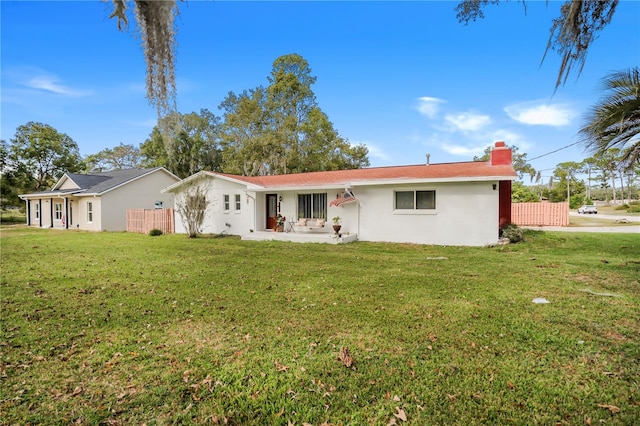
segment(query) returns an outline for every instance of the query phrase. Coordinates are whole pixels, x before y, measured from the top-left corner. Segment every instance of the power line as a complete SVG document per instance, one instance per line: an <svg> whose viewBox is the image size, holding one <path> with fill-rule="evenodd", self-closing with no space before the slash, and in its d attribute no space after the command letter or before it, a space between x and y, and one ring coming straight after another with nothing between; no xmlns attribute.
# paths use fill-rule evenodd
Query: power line
<svg viewBox="0 0 640 426"><path fill-rule="evenodd" d="M582 141L578 141L573 143L555 150L541 155L527 160L528 161L532 161L546 156L557 152L575 145L581 142Z"/></svg>

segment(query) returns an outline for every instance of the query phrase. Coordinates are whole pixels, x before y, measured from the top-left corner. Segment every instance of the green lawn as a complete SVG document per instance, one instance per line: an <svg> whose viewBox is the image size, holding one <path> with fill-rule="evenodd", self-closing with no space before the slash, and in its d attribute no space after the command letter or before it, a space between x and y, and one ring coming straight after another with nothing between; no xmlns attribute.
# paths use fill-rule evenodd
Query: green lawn
<svg viewBox="0 0 640 426"><path fill-rule="evenodd" d="M332 245L242 241L233 237L188 239L181 235L152 237L133 234L43 230L17 227L0 230L1 270L0 424L310 424L397 425L544 424L639 424L640 415L640 237L630 234L546 233L527 231L525 243L491 248L467 248L371 243ZM342 348L348 348L354 364L338 359ZM535 297L545 297L550 304L532 304Z"/></svg>

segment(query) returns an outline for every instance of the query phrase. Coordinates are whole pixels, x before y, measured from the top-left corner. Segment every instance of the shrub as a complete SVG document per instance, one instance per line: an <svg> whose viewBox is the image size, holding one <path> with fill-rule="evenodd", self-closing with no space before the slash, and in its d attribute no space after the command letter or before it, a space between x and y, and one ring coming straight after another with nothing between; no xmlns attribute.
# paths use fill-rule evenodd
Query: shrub
<svg viewBox="0 0 640 426"><path fill-rule="evenodd" d="M625 210L629 209L630 206L629 205L625 203L626 204L619 205L621 206L617 206L613 209L616 210Z"/></svg>
<svg viewBox="0 0 640 426"><path fill-rule="evenodd" d="M631 206L627 209L628 214L629 213L640 213L640 205L635 204Z"/></svg>
<svg viewBox="0 0 640 426"><path fill-rule="evenodd" d="M524 240L523 230L514 224L506 224L501 230L500 234L501 238L508 238L511 243L516 243Z"/></svg>
<svg viewBox="0 0 640 426"><path fill-rule="evenodd" d="M163 234L162 230L158 229L151 229L149 232L149 236L156 236L163 235Z"/></svg>

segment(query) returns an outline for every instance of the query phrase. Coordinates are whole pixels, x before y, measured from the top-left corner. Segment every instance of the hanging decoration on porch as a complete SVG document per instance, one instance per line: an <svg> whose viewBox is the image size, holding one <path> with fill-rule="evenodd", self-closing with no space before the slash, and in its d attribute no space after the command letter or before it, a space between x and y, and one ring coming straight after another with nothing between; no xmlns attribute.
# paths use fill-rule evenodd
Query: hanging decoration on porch
<svg viewBox="0 0 640 426"><path fill-rule="evenodd" d="M340 206L344 204L346 204L357 201L357 200L351 189L344 189L346 190L337 195L336 199L332 200L329 205L332 206Z"/></svg>

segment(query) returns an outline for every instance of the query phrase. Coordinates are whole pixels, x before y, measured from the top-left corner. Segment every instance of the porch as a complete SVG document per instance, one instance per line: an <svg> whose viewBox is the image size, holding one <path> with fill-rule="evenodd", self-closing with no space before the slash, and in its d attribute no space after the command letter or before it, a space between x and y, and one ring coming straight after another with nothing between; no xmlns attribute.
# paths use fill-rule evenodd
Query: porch
<svg viewBox="0 0 640 426"><path fill-rule="evenodd" d="M302 243L315 243L338 244L345 244L357 241L357 234L353 233L343 234L339 237L332 233L306 232L277 232L270 230L266 230L264 231L255 231L241 236L241 240L262 241L284 241Z"/></svg>

